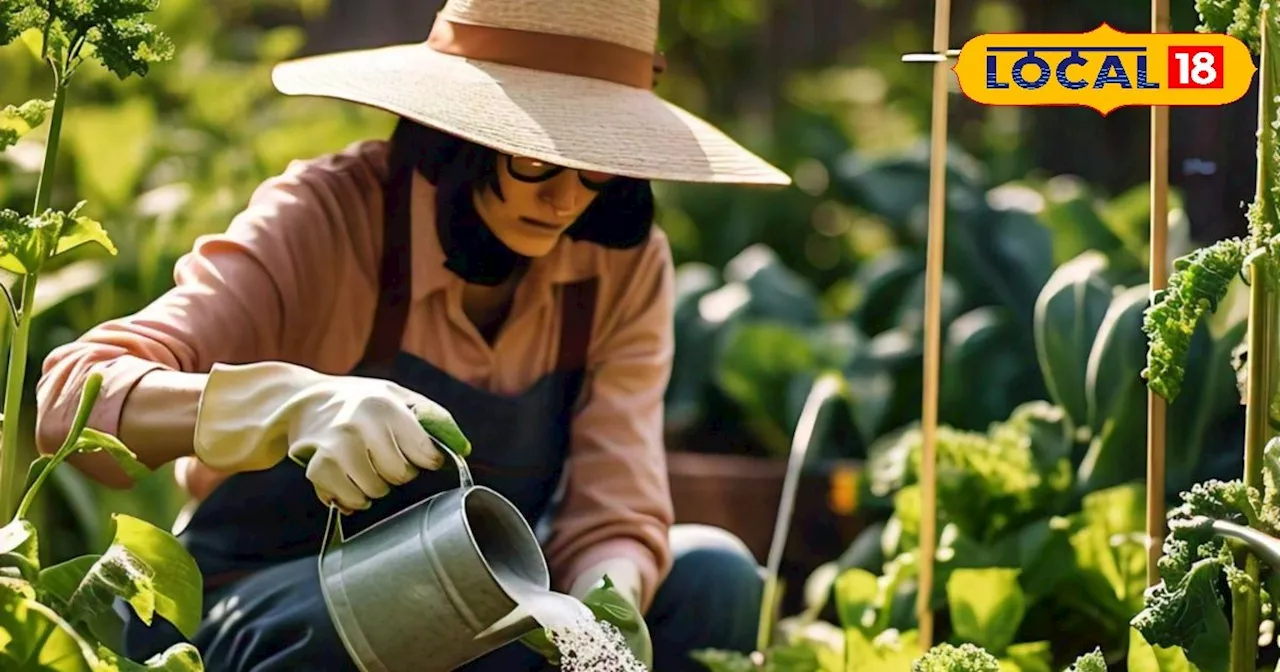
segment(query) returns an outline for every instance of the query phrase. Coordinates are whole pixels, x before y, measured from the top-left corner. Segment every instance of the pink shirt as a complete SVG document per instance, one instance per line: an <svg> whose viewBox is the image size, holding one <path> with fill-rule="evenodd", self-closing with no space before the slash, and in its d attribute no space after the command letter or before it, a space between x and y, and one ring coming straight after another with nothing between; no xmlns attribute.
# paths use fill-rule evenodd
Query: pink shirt
<svg viewBox="0 0 1280 672"><path fill-rule="evenodd" d="M632 250L613 250L565 238L546 256L535 261L516 294L508 322L492 348L462 312L463 281L442 266L444 255L435 232L433 187L418 175L413 192L413 299L401 347L464 382L497 393L516 394L553 369L557 355L560 307L552 285L598 276L599 303L589 348L584 398L573 423L566 492L546 553L556 586L564 591L585 568L607 557L626 556L638 563L644 582L642 602L646 605L671 564L667 533L673 518L662 437L664 392L672 361L673 266L667 236L655 227L648 242ZM136 314L104 323L49 354L38 387L40 449L55 451L69 429L86 375L101 371L105 384L88 426L116 434L124 398L139 378L156 368L206 373L215 362L287 361L330 374L347 374L363 355L375 308L382 230L381 182L387 172L387 142L366 141L309 161L294 161L282 175L264 181L224 234L203 236L175 267L176 287ZM208 467L184 457L178 472L193 475Z"/></svg>

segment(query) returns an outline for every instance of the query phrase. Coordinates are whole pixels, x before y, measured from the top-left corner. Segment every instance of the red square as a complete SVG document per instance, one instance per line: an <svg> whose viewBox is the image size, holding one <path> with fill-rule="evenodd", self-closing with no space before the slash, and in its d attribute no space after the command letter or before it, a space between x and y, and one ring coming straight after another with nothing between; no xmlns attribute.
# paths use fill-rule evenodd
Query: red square
<svg viewBox="0 0 1280 672"><path fill-rule="evenodd" d="M1168 89L1221 89L1224 85L1222 66L1224 59L1224 49L1222 45L1210 46L1170 46L1168 50Z"/></svg>

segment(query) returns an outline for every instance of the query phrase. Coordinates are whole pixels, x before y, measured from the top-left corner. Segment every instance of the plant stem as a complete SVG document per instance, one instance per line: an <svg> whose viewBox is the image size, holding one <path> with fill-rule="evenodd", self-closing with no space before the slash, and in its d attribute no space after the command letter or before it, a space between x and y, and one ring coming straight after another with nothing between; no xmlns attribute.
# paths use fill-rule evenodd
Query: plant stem
<svg viewBox="0 0 1280 672"><path fill-rule="evenodd" d="M22 302L18 312L18 321L10 342L10 354L5 389L3 430L0 439L0 520L9 520L14 512L15 498L21 488L24 476L19 467L19 437L28 344L38 269L28 269L29 273L22 278ZM67 93L66 81L55 67L55 95L43 165L32 214L37 216L47 209L50 200Z"/></svg>
<svg viewBox="0 0 1280 672"><path fill-rule="evenodd" d="M25 276L23 280L23 292L22 317L10 343L10 357L5 390L3 433L0 445L3 459L3 472L0 476L0 490L3 494L3 510L1 519L10 520L15 495L20 491L24 476L18 468L20 417L31 319L27 316L34 296L36 283L34 276Z"/></svg>
<svg viewBox="0 0 1280 672"><path fill-rule="evenodd" d="M1263 489L1263 453L1271 432L1268 421L1269 407L1274 387L1273 375L1276 358L1276 321L1280 314L1277 305L1275 262L1266 254L1254 256L1250 270L1250 299L1244 468L1243 481L1248 488ZM1256 197L1260 218L1254 221L1254 246L1265 246L1269 227L1279 223L1271 220L1275 211L1268 188L1278 167L1274 163L1275 133L1270 124L1275 115L1275 87L1271 81L1273 65L1271 51L1278 45L1271 45L1271 24L1265 3L1259 16L1261 43L1259 54L1258 155ZM1232 619L1231 668L1233 672L1255 672L1260 606L1257 593L1252 591L1243 596L1232 596ZM1256 584L1259 574L1259 561L1250 553L1245 553L1245 571Z"/></svg>
<svg viewBox="0 0 1280 672"><path fill-rule="evenodd" d="M87 424L89 416L100 392L102 383L102 375L94 372L87 381L71 428L62 445L39 474L25 494L18 509L16 516L21 519L26 516L28 511L41 487L56 467L73 452Z"/></svg>

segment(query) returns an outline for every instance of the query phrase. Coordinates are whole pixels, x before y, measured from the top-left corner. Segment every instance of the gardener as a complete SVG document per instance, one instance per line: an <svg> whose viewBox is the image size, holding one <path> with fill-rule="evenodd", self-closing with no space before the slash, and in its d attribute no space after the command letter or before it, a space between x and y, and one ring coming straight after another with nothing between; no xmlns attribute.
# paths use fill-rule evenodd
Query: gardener
<svg viewBox="0 0 1280 672"><path fill-rule="evenodd" d="M178 477L198 503L180 535L206 576L206 619L195 639L210 671L353 670L324 607L316 565L330 504L340 507L346 535L458 483L457 473L418 420L444 445L465 452L477 483L492 487L514 502L531 524L546 524L544 546L555 588L581 598L606 575L646 618L659 672L702 669L688 655L704 646L749 652L754 646L761 586L758 569L740 542L724 532L674 527L664 461L663 397L672 361L673 267L667 238L656 228L650 180L784 185L789 178L713 128L653 94L659 0L449 0L423 43L302 59L278 66L273 81L286 94L328 96L385 109L401 118L390 140L358 142L335 154L294 164L259 188L224 234L203 237L176 267L176 286L139 313L101 325L49 355L39 387L39 437L41 450L54 451L68 430L87 374L100 371L105 381L89 426L117 435L152 468L176 460ZM512 644L472 663L468 670L542 670L542 658L529 647ZM127 653L140 660L179 638L172 626L147 627L131 620ZM127 486L130 482L107 456L77 461L83 471L105 484ZM432 623L422 623L423 648L431 648Z"/></svg>

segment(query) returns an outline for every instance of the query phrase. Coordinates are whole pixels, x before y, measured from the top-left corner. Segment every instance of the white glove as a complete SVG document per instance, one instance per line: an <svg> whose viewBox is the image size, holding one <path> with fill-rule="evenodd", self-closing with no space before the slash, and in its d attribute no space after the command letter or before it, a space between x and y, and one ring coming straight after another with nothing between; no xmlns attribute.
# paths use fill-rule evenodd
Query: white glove
<svg viewBox="0 0 1280 672"><path fill-rule="evenodd" d="M583 572L573 583L569 590L571 596L581 600L593 589L602 584L603 577L607 575L616 590L634 606L639 607L642 579L638 568L631 560L623 558L612 558L593 565Z"/></svg>
<svg viewBox="0 0 1280 672"><path fill-rule="evenodd" d="M231 472L263 470L275 466L287 456L304 466L321 502L335 503L347 513L368 508L372 500L387 495L392 485L408 483L423 469L434 470L442 466L446 457L433 443L431 435L462 456L468 455L471 447L449 413L433 401L388 381L371 378L326 375L298 366L277 361L242 365L215 365L210 373L200 401L194 439L195 454L214 469Z"/></svg>

